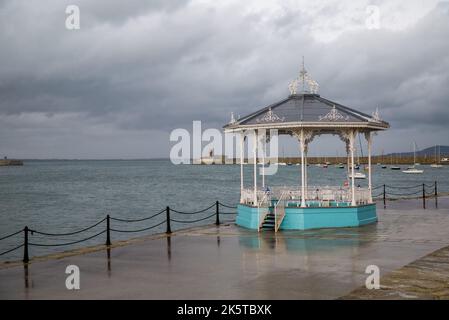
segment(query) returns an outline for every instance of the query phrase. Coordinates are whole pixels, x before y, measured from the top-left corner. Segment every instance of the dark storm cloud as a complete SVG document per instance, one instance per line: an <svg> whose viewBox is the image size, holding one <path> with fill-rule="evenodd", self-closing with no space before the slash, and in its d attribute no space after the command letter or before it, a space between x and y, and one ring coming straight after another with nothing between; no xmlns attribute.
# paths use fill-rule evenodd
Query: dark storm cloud
<svg viewBox="0 0 449 320"><path fill-rule="evenodd" d="M65 129L61 139L80 131L93 135L97 132L104 138L102 142L121 157L114 144L117 136L144 137L137 132L160 132L159 138L148 136L148 156L167 154L168 141L158 141L173 128L182 127L191 128L191 120L203 120L206 126L221 127L228 119L231 111L242 115L287 96L287 83L297 75L302 55L306 56L306 67L321 86L320 93L326 97L370 113L379 107L382 116L398 129L414 127L440 127L442 134L447 133L449 90L449 42L449 16L447 4L442 3L414 25L400 31L357 29L343 33L333 41L322 42L311 35L310 24L315 20L332 18L332 14L340 10L338 4L321 8L319 16L312 16L299 8L286 10L285 14L267 17L264 11L241 14L237 5L219 7L203 6L186 1L5 1L0 4L0 108L1 135L0 147L30 157L39 146L39 139L31 145L26 137L37 133L36 128L45 127L38 131L42 140ZM65 7L69 4L78 4L81 11L81 30L71 31L64 29ZM52 139L55 147L45 144L55 156L65 157L57 148L65 142ZM80 134L73 144L80 145L93 143ZM363 15L350 19L363 23ZM134 143L137 149L142 147L143 141Z"/></svg>

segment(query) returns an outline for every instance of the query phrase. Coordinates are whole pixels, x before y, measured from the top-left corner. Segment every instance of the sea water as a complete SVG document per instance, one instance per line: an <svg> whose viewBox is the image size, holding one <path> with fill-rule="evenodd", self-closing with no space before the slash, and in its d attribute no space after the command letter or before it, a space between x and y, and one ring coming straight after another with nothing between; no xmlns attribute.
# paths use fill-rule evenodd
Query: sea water
<svg viewBox="0 0 449 320"><path fill-rule="evenodd" d="M192 212L211 206L217 200L229 205L236 205L239 199L240 179L240 165L174 165L168 160L75 160L59 161L28 160L21 167L0 167L0 238L27 226L32 229L49 233L67 233L87 227L102 219L108 214L115 218L133 219L146 217L159 212L168 206L178 211ZM442 168L432 168L428 166L419 166L424 169L424 174L410 175L373 165L373 185L412 186L424 183L433 185L434 181L438 180L440 192L449 192L449 165ZM341 169L331 165L326 169L310 165L308 169L309 186L318 185L343 186L346 179L346 169ZM266 186L298 186L300 182L300 166L279 166L277 175L266 177ZM46 237L35 234L30 236L30 242L43 244L71 242L88 237L103 230L106 224L102 224L80 235L68 236ZM30 247L30 256L36 256L91 245L104 243L106 235L102 234L96 238L79 244L60 247ZM165 212L150 220L129 224L111 221L112 228L123 230L132 230L144 228L160 223L165 219ZM164 222L159 227L139 233L112 233L112 241L166 231ZM23 233L0 242L0 253L23 243ZM171 218L179 220L191 220L211 215L216 211L214 207L204 213L196 215L182 215L172 211ZM244 165L245 186L253 187L253 165ZM172 230L215 222L215 216L207 220L192 224L184 224L172 223ZM0 261L21 258L23 253L20 249L12 253L0 257ZM224 220L232 220L234 216L228 215L220 217ZM366 186L367 180L355 180L362 186ZM222 212L235 212L231 209L220 208ZM376 189L373 194L381 193L381 189ZM258 176L259 185L262 179Z"/></svg>

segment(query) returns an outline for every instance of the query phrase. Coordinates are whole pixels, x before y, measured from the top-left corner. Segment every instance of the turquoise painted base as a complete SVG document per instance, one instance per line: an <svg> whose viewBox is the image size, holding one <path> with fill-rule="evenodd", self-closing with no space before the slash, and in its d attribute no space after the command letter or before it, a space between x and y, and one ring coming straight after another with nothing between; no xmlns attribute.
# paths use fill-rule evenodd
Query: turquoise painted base
<svg viewBox="0 0 449 320"><path fill-rule="evenodd" d="M363 205L352 207L351 206L331 207L309 207L305 208L293 207L285 207L285 216L280 227L281 230L303 230L321 228L350 227L355 227L375 222L377 221L376 204ZM240 204L237 208L237 216L236 221L237 225L250 229L258 229L258 214L262 217L264 212L273 209L263 208L255 208Z"/></svg>
<svg viewBox="0 0 449 320"><path fill-rule="evenodd" d="M252 207L244 205L239 204L237 207L237 211L236 224L243 227L250 229L258 229L259 220L259 216L260 217L264 216L268 211L268 208L262 208Z"/></svg>

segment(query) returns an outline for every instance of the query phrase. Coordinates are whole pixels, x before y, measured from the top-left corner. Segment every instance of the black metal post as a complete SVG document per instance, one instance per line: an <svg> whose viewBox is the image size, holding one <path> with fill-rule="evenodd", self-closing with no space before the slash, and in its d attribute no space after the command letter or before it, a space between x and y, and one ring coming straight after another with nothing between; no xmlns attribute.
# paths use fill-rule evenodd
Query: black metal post
<svg viewBox="0 0 449 320"><path fill-rule="evenodd" d="M171 233L170 218L170 209L168 205L166 208L166 232L167 234L171 234L172 232Z"/></svg>
<svg viewBox="0 0 449 320"><path fill-rule="evenodd" d="M383 199L384 209L386 209L386 186L384 183L383 188Z"/></svg>
<svg viewBox="0 0 449 320"><path fill-rule="evenodd" d="M25 225L24 232L24 252L23 261L24 263L28 263L29 261L28 244L28 236L29 228L26 226Z"/></svg>
<svg viewBox="0 0 449 320"><path fill-rule="evenodd" d="M106 222L107 220L107 234L106 245L109 246L111 245L110 234L110 216L108 213L107 217Z"/></svg>
<svg viewBox="0 0 449 320"><path fill-rule="evenodd" d="M220 224L219 215L219 201L216 201L216 220L215 224L218 226Z"/></svg>
<svg viewBox="0 0 449 320"><path fill-rule="evenodd" d="M423 188L422 192L423 196L423 209L426 209L426 195L425 190L425 186L424 182L422 186Z"/></svg>
<svg viewBox="0 0 449 320"><path fill-rule="evenodd" d="M438 208L438 192L437 185L437 181L435 181L434 186L435 204L435 208Z"/></svg>

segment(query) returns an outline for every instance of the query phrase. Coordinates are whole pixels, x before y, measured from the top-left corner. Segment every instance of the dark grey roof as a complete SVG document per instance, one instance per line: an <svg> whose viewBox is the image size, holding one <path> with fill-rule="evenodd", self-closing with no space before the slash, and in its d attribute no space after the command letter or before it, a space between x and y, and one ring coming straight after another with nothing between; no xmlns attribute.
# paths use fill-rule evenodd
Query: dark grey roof
<svg viewBox="0 0 449 320"><path fill-rule="evenodd" d="M354 124L372 124L376 127L383 128L388 128L389 126L387 122L381 120L375 116L368 115L362 112L347 107L340 104L321 97L317 94L304 93L304 94L290 95L288 98L268 106L253 113L239 119L233 123L226 124L223 128L234 128L258 125L271 124L300 123L304 125L308 123L337 124L351 123Z"/></svg>

